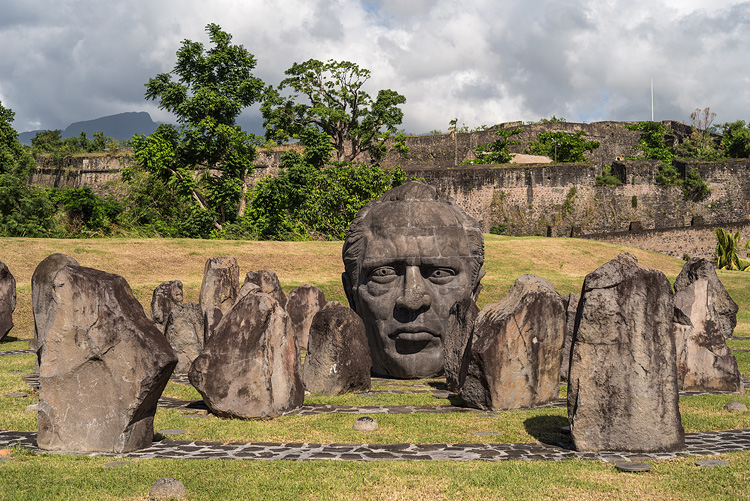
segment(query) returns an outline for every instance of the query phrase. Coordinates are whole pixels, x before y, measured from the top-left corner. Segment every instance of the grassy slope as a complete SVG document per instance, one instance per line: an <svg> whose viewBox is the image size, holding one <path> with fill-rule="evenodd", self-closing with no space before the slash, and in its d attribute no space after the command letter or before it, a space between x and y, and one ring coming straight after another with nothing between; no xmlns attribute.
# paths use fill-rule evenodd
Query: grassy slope
<svg viewBox="0 0 750 501"><path fill-rule="evenodd" d="M483 462L459 463L246 463L198 461L135 461L123 470L102 469L103 459L50 455L32 456L13 450L14 461L0 462L0 473L14 489L0 492L0 499L76 497L83 499L143 496L151 482L164 475L181 478L194 499L227 497L326 498L520 497L631 498L637 496L677 499L705 497L734 499L748 495L742 486L749 480L750 453L731 454L732 467L719 470L699 470L688 459L660 463L653 474L634 476L618 475L610 466L595 462L570 461L559 464L509 462L498 465ZM269 269L276 271L286 291L308 282L323 289L328 299L342 300L340 242L227 242L184 240L61 240L1 239L0 261L6 262L17 281L18 297L14 332L0 344L0 350L22 349L34 333L30 304L30 278L37 263L54 251L73 255L82 264L124 276L148 312L151 290L163 280L181 279L184 284L186 301L197 301L205 260L211 256L232 255L238 258L242 278L248 270ZM530 272L551 280L561 293L578 292L586 274L624 250L634 252L642 264L661 270L673 281L683 262L666 256L586 240L532 237L512 238L487 235L486 240L486 276L479 306L501 299L517 276ZM560 438L557 431L566 418L564 408L493 414L421 414L409 416L377 416L382 430L366 437L367 442L520 442ZM293 417L267 421L245 421L190 418L180 411L159 409L154 429L178 428L188 430L183 438L217 440L357 442L363 439L351 431L352 415ZM728 415L720 409L728 399L740 399L750 406L750 392L742 396L715 396L681 399L682 419L687 431L750 427L750 415ZM750 335L750 274L720 271L720 276L740 307L737 335ZM26 405L35 401L34 395L24 399L0 398L0 429L35 430L35 415L22 412ZM411 403L417 405L450 403L427 394L401 396L353 397L309 397L308 401L362 405ZM33 356L0 357L0 393L29 390L18 374L33 369ZM171 384L166 393L179 398L198 398L194 389ZM737 353L742 372L750 376L750 353ZM474 434L479 431L496 431L497 435L480 439ZM202 474L209 467L215 475Z"/></svg>

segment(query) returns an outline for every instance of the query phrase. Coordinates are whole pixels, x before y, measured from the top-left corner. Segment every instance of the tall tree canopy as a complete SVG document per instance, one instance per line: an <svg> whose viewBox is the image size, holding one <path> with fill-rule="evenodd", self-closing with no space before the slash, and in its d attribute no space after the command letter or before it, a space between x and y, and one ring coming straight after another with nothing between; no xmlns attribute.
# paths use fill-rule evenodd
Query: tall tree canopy
<svg viewBox="0 0 750 501"><path fill-rule="evenodd" d="M14 112L2 106L0 101L0 234L10 236L18 236L39 237L52 235L54 207L48 196L47 191L27 183L35 165L34 159L19 141L17 133L11 125L14 119Z"/></svg>
<svg viewBox="0 0 750 501"><path fill-rule="evenodd" d="M180 126L162 126L150 136L137 138L134 145L135 154L147 170L178 186L178 191L192 198L203 219L211 219L214 227L221 229L224 222L236 220L244 214L246 186L244 176L253 169L252 163L256 156L255 145L258 139L236 125L236 120L243 109L258 101L262 95L264 83L251 74L256 65L255 58L241 45L231 45L232 36L224 31L216 24L208 24L206 28L212 47L206 50L202 43L185 39L176 54L177 62L172 72L159 74L146 83L146 99L159 100L159 107L174 113Z"/></svg>
<svg viewBox="0 0 750 501"><path fill-rule="evenodd" d="M304 130L311 127L320 130L330 136L339 161L352 161L364 152L376 160L385 155L384 142L396 129L403 119L403 112L398 106L406 102L406 98L397 92L389 89L380 90L374 100L362 88L371 75L370 71L348 61L339 62L331 60L325 63L314 59L301 63L296 63L284 73L289 77L282 81L277 89L269 87L261 107L267 138L282 142L292 137L298 138ZM288 88L293 92L286 96L281 93Z"/></svg>

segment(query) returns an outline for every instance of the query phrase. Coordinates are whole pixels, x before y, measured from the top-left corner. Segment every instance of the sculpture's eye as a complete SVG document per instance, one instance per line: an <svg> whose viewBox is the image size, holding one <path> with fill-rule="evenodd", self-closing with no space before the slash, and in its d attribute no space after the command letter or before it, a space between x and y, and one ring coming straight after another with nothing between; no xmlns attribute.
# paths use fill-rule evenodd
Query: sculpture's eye
<svg viewBox="0 0 750 501"><path fill-rule="evenodd" d="M434 268L429 271L427 278L434 283L439 284L443 284L451 281L456 274L455 270L448 268Z"/></svg>
<svg viewBox="0 0 750 501"><path fill-rule="evenodd" d="M388 266L382 266L374 269L369 275L371 279L378 283L386 283L396 278L398 274L395 268Z"/></svg>

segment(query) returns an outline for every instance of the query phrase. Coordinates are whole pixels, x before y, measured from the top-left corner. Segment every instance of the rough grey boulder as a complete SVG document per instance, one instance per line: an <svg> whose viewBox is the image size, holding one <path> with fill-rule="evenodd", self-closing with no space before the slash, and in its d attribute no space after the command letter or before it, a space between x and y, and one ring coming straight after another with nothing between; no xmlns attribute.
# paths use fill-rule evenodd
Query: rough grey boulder
<svg viewBox="0 0 750 501"><path fill-rule="evenodd" d="M15 279L5 264L0 261L0 341L10 332L13 327L13 315L16 305L16 283Z"/></svg>
<svg viewBox="0 0 750 501"><path fill-rule="evenodd" d="M175 306L182 304L183 300L183 285L180 280L164 281L153 290L151 305L151 318L163 332L169 314Z"/></svg>
<svg viewBox="0 0 750 501"><path fill-rule="evenodd" d="M192 363L202 351L204 346L204 335L203 316L199 304L194 302L189 302L175 306L169 314L166 323L164 332L167 340L179 359L173 373L180 374L187 374Z"/></svg>
<svg viewBox="0 0 750 501"><path fill-rule="evenodd" d="M311 324L308 347L303 373L305 387L309 392L331 395L336 395L356 391L365 391L370 389L371 385L370 371L371 363L369 348L363 321L353 310L344 306L323 309L315 314Z"/></svg>
<svg viewBox="0 0 750 501"><path fill-rule="evenodd" d="M532 407L545 404L557 398L559 389L559 371L565 324L565 311L562 299L549 281L533 275L523 275L517 279L504 299L482 309L475 323L471 349L471 356L467 374L459 395L471 407L493 410L503 410Z"/></svg>
<svg viewBox="0 0 750 501"><path fill-rule="evenodd" d="M157 402L177 362L177 358L164 337L135 298L124 278L97 270L67 264L55 276L53 282L53 305L50 311L50 325L45 342L40 349L40 385L37 441L40 449L120 453L150 447L153 437L153 422Z"/></svg>
<svg viewBox="0 0 750 501"><path fill-rule="evenodd" d="M741 375L735 357L727 345L719 324L719 316L713 304L713 297L710 292L711 285L708 279L700 278L676 293L674 298L675 306L674 331L676 347L678 385L681 390L692 391L719 391L740 392L744 391Z"/></svg>
<svg viewBox="0 0 750 501"><path fill-rule="evenodd" d="M239 283L239 267L235 257L211 257L205 262L204 275L201 286L199 302L204 318L204 341L208 341L225 312L234 304L240 288Z"/></svg>
<svg viewBox="0 0 750 501"><path fill-rule="evenodd" d="M252 283L258 285L263 293L271 295L282 307L286 307L287 299L280 284L280 282L275 272L266 270L261 270L257 271L251 271L247 272L244 282L245 284Z"/></svg>
<svg viewBox="0 0 750 501"><path fill-rule="evenodd" d="M479 310L473 298L468 297L454 304L447 318L444 333L444 373L446 377L446 384L449 391L458 392L463 385L469 367L472 345L472 334L476 318L479 314Z"/></svg>
<svg viewBox="0 0 750 501"><path fill-rule="evenodd" d="M189 372L189 380L201 394L206 405L215 415L242 418L272 418L300 406L304 398L304 389L301 377L299 353L294 336L288 325L288 316L276 300L264 293L248 293L243 296L225 314L201 353L194 361Z"/></svg>
<svg viewBox="0 0 750 501"><path fill-rule="evenodd" d="M308 338L311 324L314 316L326 303L325 295L321 290L316 287L309 284L305 284L292 290L287 297L285 308L290 318L291 326L294 331L298 344L300 348L306 348L308 344Z"/></svg>
<svg viewBox="0 0 750 501"><path fill-rule="evenodd" d="M39 348L43 345L49 327L50 315L51 311L54 307L54 297L53 280L56 274L67 264L75 265L79 265L78 261L72 257L61 253L53 253L38 264L32 276L31 282L32 296L32 305L35 327L34 340L30 345L34 350Z"/></svg>
<svg viewBox="0 0 750 501"><path fill-rule="evenodd" d="M560 375L561 381L567 382L569 369L571 345L575 323L576 312L580 296L579 294L574 293L570 293L568 297L563 299L566 309L566 318L564 342L563 342L561 363L560 370Z"/></svg>
<svg viewBox="0 0 750 501"><path fill-rule="evenodd" d="M674 289L676 293L687 287L692 283L702 278L708 280L710 297L718 316L718 326L719 330L725 338L730 338L732 335L737 322L736 317L739 308L737 304L733 301L716 274L715 266L707 260L702 258L692 258L686 262L674 283Z"/></svg>
<svg viewBox="0 0 750 501"><path fill-rule="evenodd" d="M663 273L639 265L634 255L624 253L586 276L579 304L572 347L568 391L568 412L571 436L578 451L598 451L603 450L645 452L674 451L684 447L684 435L679 412L675 345L672 330L674 304L669 282Z"/></svg>

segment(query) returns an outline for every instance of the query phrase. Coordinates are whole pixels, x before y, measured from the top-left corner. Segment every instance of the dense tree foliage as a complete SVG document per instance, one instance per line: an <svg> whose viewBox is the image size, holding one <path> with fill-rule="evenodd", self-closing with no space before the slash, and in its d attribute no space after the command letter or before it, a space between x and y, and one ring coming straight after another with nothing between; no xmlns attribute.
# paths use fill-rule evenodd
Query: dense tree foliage
<svg viewBox="0 0 750 501"><path fill-rule="evenodd" d="M723 136L721 141L722 147L729 158L750 158L750 124L746 124L742 119L737 121L723 124L720 127Z"/></svg>
<svg viewBox="0 0 750 501"><path fill-rule="evenodd" d="M338 161L352 161L365 152L376 161L386 153L384 148L385 140L397 133L397 126L403 121L403 112L398 106L406 102L405 97L390 89L380 90L374 100L362 88L371 75L370 71L348 61L339 62L330 60L326 62L312 59L302 63L296 63L284 73L289 76L281 82L277 89L268 88L261 108L267 137L281 143L291 138L299 138L304 130L311 128L322 131L331 137ZM288 96L282 93L287 89L292 90Z"/></svg>
<svg viewBox="0 0 750 501"><path fill-rule="evenodd" d="M513 129L499 129L495 132L499 138L492 143L476 146L475 152L477 159L464 162L466 164L500 164L509 163L513 157L509 149L511 145L519 145L520 141L512 140L511 137L521 133L523 131L519 128Z"/></svg>
<svg viewBox="0 0 750 501"><path fill-rule="evenodd" d="M329 157L334 146L327 134L308 129L303 133L302 142L306 148L302 153L292 151L282 154L280 172L277 177L265 177L252 192L248 214L260 238L277 239L303 239L308 238L343 239L349 225L360 208L392 187L402 184L406 178L401 168L388 173L378 167L364 164L341 163L322 168Z"/></svg>
<svg viewBox="0 0 750 501"><path fill-rule="evenodd" d="M17 133L11 125L14 119L13 111L2 106L0 101L0 234L10 236L23 236L36 237L56 235L53 218L54 206L45 189L31 185L28 180L35 165L34 159L28 151L19 141Z"/></svg>
<svg viewBox="0 0 750 501"><path fill-rule="evenodd" d="M263 82L251 74L256 65L255 58L241 45L230 44L232 37L215 24L208 24L206 28L212 47L206 50L202 43L185 39L176 54L177 61L172 73L161 73L148 81L146 95L148 99L159 99L160 108L170 111L176 116L179 126L162 126L150 136L135 138L134 147L136 157L148 171L170 184L175 184L179 194L189 196L195 205L191 213L198 219L211 222L220 231L225 223L235 221L244 215L246 190L245 176L252 171L258 138L242 130L235 122L242 110L259 100L262 94Z"/></svg>
<svg viewBox="0 0 750 501"><path fill-rule="evenodd" d="M526 152L532 154L546 156L552 159L556 162L588 162L583 152L592 151L600 146L600 143L596 141L586 141L584 138L586 132L580 131L573 134L561 131L559 132L543 132L538 134L536 138L527 145Z"/></svg>

